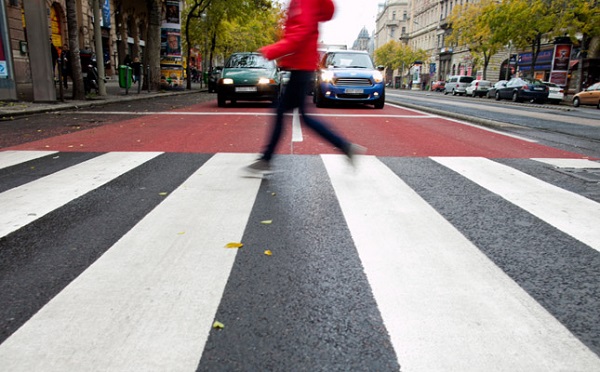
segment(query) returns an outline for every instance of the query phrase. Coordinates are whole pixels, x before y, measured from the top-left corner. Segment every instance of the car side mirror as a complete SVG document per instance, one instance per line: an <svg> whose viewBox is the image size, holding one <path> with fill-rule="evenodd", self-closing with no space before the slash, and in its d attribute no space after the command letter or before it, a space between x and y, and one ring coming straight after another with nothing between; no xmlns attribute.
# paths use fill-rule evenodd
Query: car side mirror
<svg viewBox="0 0 600 372"><path fill-rule="evenodd" d="M385 69L385 67L381 65L379 66L377 66L377 70L382 71L386 70Z"/></svg>

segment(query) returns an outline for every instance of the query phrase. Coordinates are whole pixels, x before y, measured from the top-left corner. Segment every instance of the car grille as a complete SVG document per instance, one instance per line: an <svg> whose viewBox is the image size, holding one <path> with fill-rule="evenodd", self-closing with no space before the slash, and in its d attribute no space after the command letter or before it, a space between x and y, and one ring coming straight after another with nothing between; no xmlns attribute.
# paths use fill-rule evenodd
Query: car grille
<svg viewBox="0 0 600 372"><path fill-rule="evenodd" d="M356 99L361 100L370 98L368 94L336 94L336 97L342 99Z"/></svg>
<svg viewBox="0 0 600 372"><path fill-rule="evenodd" d="M341 86L372 86L371 80L368 78L338 78L334 80L334 85Z"/></svg>

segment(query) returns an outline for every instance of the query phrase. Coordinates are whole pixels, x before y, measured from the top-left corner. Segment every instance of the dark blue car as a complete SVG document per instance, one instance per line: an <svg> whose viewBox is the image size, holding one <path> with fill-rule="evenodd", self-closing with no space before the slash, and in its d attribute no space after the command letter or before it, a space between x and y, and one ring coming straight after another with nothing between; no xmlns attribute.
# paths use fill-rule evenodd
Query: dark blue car
<svg viewBox="0 0 600 372"><path fill-rule="evenodd" d="M335 102L347 102L373 104L375 108L380 109L384 107L385 97L385 83L381 69L376 69L371 58L367 52L361 51L341 50L343 51L329 51L325 53L320 63L317 78L316 88L313 96L313 100L319 108Z"/></svg>

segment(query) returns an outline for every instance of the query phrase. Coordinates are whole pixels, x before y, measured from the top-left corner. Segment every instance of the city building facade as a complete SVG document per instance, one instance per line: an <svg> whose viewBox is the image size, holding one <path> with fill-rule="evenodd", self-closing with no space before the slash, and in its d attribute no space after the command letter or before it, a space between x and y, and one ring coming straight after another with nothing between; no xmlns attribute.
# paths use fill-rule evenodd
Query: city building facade
<svg viewBox="0 0 600 372"><path fill-rule="evenodd" d="M453 75L466 75L481 78L483 74L483 67L464 45L451 45L446 41L452 30L448 21L455 7L470 4L476 4L480 0L387 0L379 4L374 36L374 50L378 49L391 40L402 42L408 45L414 50L423 49L429 57L416 66L408 66L402 71L393 71L394 82L400 74L418 84L412 84L413 88L418 87L425 88L434 80L444 80ZM486 79L493 81L505 79L515 74L527 74L543 80L549 80L552 73L551 66L556 40L552 39L545 39L533 71L530 71L531 52L527 50L517 50L508 43L492 57L486 71ZM581 65L585 84L600 80L600 60L596 58L586 58ZM578 61L575 57L579 51L574 48L568 73L570 82L577 80L578 74L576 67ZM597 37L593 46L599 42ZM598 46L590 48L597 50Z"/></svg>

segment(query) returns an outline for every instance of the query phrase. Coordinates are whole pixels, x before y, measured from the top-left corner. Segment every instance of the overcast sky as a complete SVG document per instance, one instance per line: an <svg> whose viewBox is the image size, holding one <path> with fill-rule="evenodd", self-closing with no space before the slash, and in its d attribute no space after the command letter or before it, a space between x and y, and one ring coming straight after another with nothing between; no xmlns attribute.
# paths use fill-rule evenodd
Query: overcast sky
<svg viewBox="0 0 600 372"><path fill-rule="evenodd" d="M327 44L345 44L350 48L364 26L370 34L371 35L375 28L375 22L379 3L385 2L385 0L333 0L336 8L334 17L331 21L321 24L321 32L319 40ZM290 0L275 0L287 6Z"/></svg>
<svg viewBox="0 0 600 372"><path fill-rule="evenodd" d="M334 0L336 7L336 11L332 20L321 24L321 31L320 40L327 44L345 44L350 48L363 27L366 27L370 35L375 29L375 22L379 3L383 3L385 0Z"/></svg>

